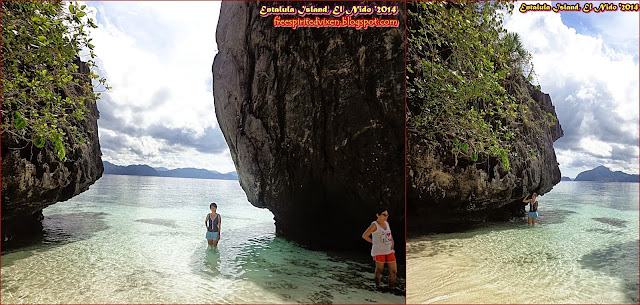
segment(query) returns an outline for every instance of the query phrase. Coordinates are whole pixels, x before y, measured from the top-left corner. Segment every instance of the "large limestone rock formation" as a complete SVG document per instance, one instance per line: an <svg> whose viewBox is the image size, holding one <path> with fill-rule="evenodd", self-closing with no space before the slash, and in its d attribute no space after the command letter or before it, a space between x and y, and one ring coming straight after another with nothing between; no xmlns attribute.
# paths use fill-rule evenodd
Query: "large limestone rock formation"
<svg viewBox="0 0 640 305"><path fill-rule="evenodd" d="M263 18L259 16L260 5L293 5L298 8L308 3L223 2L216 35L219 50L213 65L215 108L218 121L230 149L240 182L251 204L268 209L274 213L277 233L315 248L370 248L360 236L374 219L376 206L383 204L389 207L391 227L396 241L396 252L404 248L404 6L395 18L401 20L399 28L371 28L364 30L349 28L274 28L271 17ZM349 6L358 3L348 2L341 4ZM322 3L333 7L338 3Z"/></svg>
<svg viewBox="0 0 640 305"><path fill-rule="evenodd" d="M72 147L68 147L66 152L68 160L64 162L59 161L56 153L51 142L40 149L8 132L2 133L1 146L1 209L2 239L3 243L10 240L19 235L33 235L41 232L42 209L54 203L67 200L88 189L90 185L102 176L103 170L98 134L97 120L99 116L97 105L91 102L86 104L89 111L85 114L85 120L80 121L69 116L68 120L80 130L87 143L81 145L77 144ZM89 74L89 68L85 65L78 62L84 73ZM73 143L71 132L67 131L68 137L67 141Z"/></svg>
<svg viewBox="0 0 640 305"><path fill-rule="evenodd" d="M556 116L555 109L548 94L543 93L530 84L520 80L527 89L532 100L529 109L537 120L524 127L523 137L516 138L512 144L512 150L518 157L510 156L510 169L506 171L500 158L493 158L484 164L474 164L469 160L463 160L455 167L452 153L436 151L425 142L416 130L408 128L407 139L408 143L407 154L407 196L408 232L456 231L487 220L506 220L515 216L523 216L525 205L521 202L524 197L536 191L540 196L550 191L560 180L561 176L552 143L562 136L563 132Z"/></svg>

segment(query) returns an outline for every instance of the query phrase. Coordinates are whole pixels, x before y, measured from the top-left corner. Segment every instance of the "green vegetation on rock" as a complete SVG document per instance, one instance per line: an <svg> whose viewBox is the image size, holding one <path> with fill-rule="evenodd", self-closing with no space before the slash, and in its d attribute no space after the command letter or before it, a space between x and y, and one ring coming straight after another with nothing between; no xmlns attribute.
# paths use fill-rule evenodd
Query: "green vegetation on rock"
<svg viewBox="0 0 640 305"><path fill-rule="evenodd" d="M39 148L52 144L60 161L66 160L66 148L83 143L85 139L72 121L82 121L87 110L86 103L95 103L100 94L94 92L91 80L94 79L108 90L105 80L90 70L96 67L94 50L87 29L97 27L93 20L87 17L86 6L75 3L53 1L1 1L2 38L1 77L2 95L2 134L9 133L22 140ZM91 56L87 62L81 62L79 56Z"/></svg>
<svg viewBox="0 0 640 305"><path fill-rule="evenodd" d="M528 113L533 102L524 84L534 78L531 56L523 47L517 34L507 32L502 26L503 20L502 12L510 14L514 3L504 2L408 2L407 107L408 131L419 133L430 146L441 153L453 153L456 167L461 157L474 164L493 157L501 160L505 169L509 169L509 158L513 156L510 143L516 138L521 136L522 125L532 124L533 118Z"/></svg>

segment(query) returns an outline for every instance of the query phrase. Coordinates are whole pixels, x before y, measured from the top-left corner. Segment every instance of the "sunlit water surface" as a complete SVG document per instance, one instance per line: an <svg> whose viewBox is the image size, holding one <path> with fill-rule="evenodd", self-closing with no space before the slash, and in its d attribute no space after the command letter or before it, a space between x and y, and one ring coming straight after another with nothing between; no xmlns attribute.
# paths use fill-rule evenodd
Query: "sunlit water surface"
<svg viewBox="0 0 640 305"><path fill-rule="evenodd" d="M526 218L505 223L487 225L471 231L459 233L426 235L409 239L407 247L407 303L506 303L513 304L536 303L638 303L638 260L639 227L638 208L638 183L611 183L577 182L560 182L549 194L539 197L539 219L534 228L528 228Z"/></svg>
<svg viewBox="0 0 640 305"><path fill-rule="evenodd" d="M20 249L1 252L1 303L299 303L404 303L405 297L373 290L373 263L368 253L362 253L362 259L339 254L307 250L276 236L273 216L268 210L255 208L247 200L237 181L105 175L87 191L68 201L53 205L43 210L45 238ZM216 201L222 218L222 228L219 254L207 254L204 223L210 201Z"/></svg>

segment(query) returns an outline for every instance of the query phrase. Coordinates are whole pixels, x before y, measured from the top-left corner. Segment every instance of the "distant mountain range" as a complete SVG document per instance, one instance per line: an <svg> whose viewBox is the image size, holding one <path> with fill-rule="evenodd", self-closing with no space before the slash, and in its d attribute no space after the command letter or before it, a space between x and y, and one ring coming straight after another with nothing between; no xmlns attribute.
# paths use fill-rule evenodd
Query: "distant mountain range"
<svg viewBox="0 0 640 305"><path fill-rule="evenodd" d="M573 181L587 181L610 182L639 182L639 175L628 174L618 171L613 172L605 166L599 166L593 169L585 171L577 175Z"/></svg>
<svg viewBox="0 0 640 305"><path fill-rule="evenodd" d="M237 172L232 172L223 174L216 171L211 171L203 169L189 168L181 168L170 170L163 167L155 168L145 165L139 165L119 166L103 160L104 174L125 175L150 176L169 177L191 178L210 179L233 180L238 180Z"/></svg>

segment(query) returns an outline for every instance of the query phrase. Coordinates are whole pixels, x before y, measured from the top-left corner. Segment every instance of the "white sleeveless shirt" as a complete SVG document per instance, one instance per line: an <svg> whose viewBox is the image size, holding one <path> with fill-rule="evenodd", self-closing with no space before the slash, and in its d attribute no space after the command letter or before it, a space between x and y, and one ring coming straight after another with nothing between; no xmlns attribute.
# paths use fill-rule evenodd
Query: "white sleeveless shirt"
<svg viewBox="0 0 640 305"><path fill-rule="evenodd" d="M372 248L371 255L374 256L381 255L385 255L396 252L391 248L393 240L390 229L389 225L385 220L385 224L387 228L386 230L381 227L376 221L371 222L376 225L377 229L376 231L372 233Z"/></svg>

